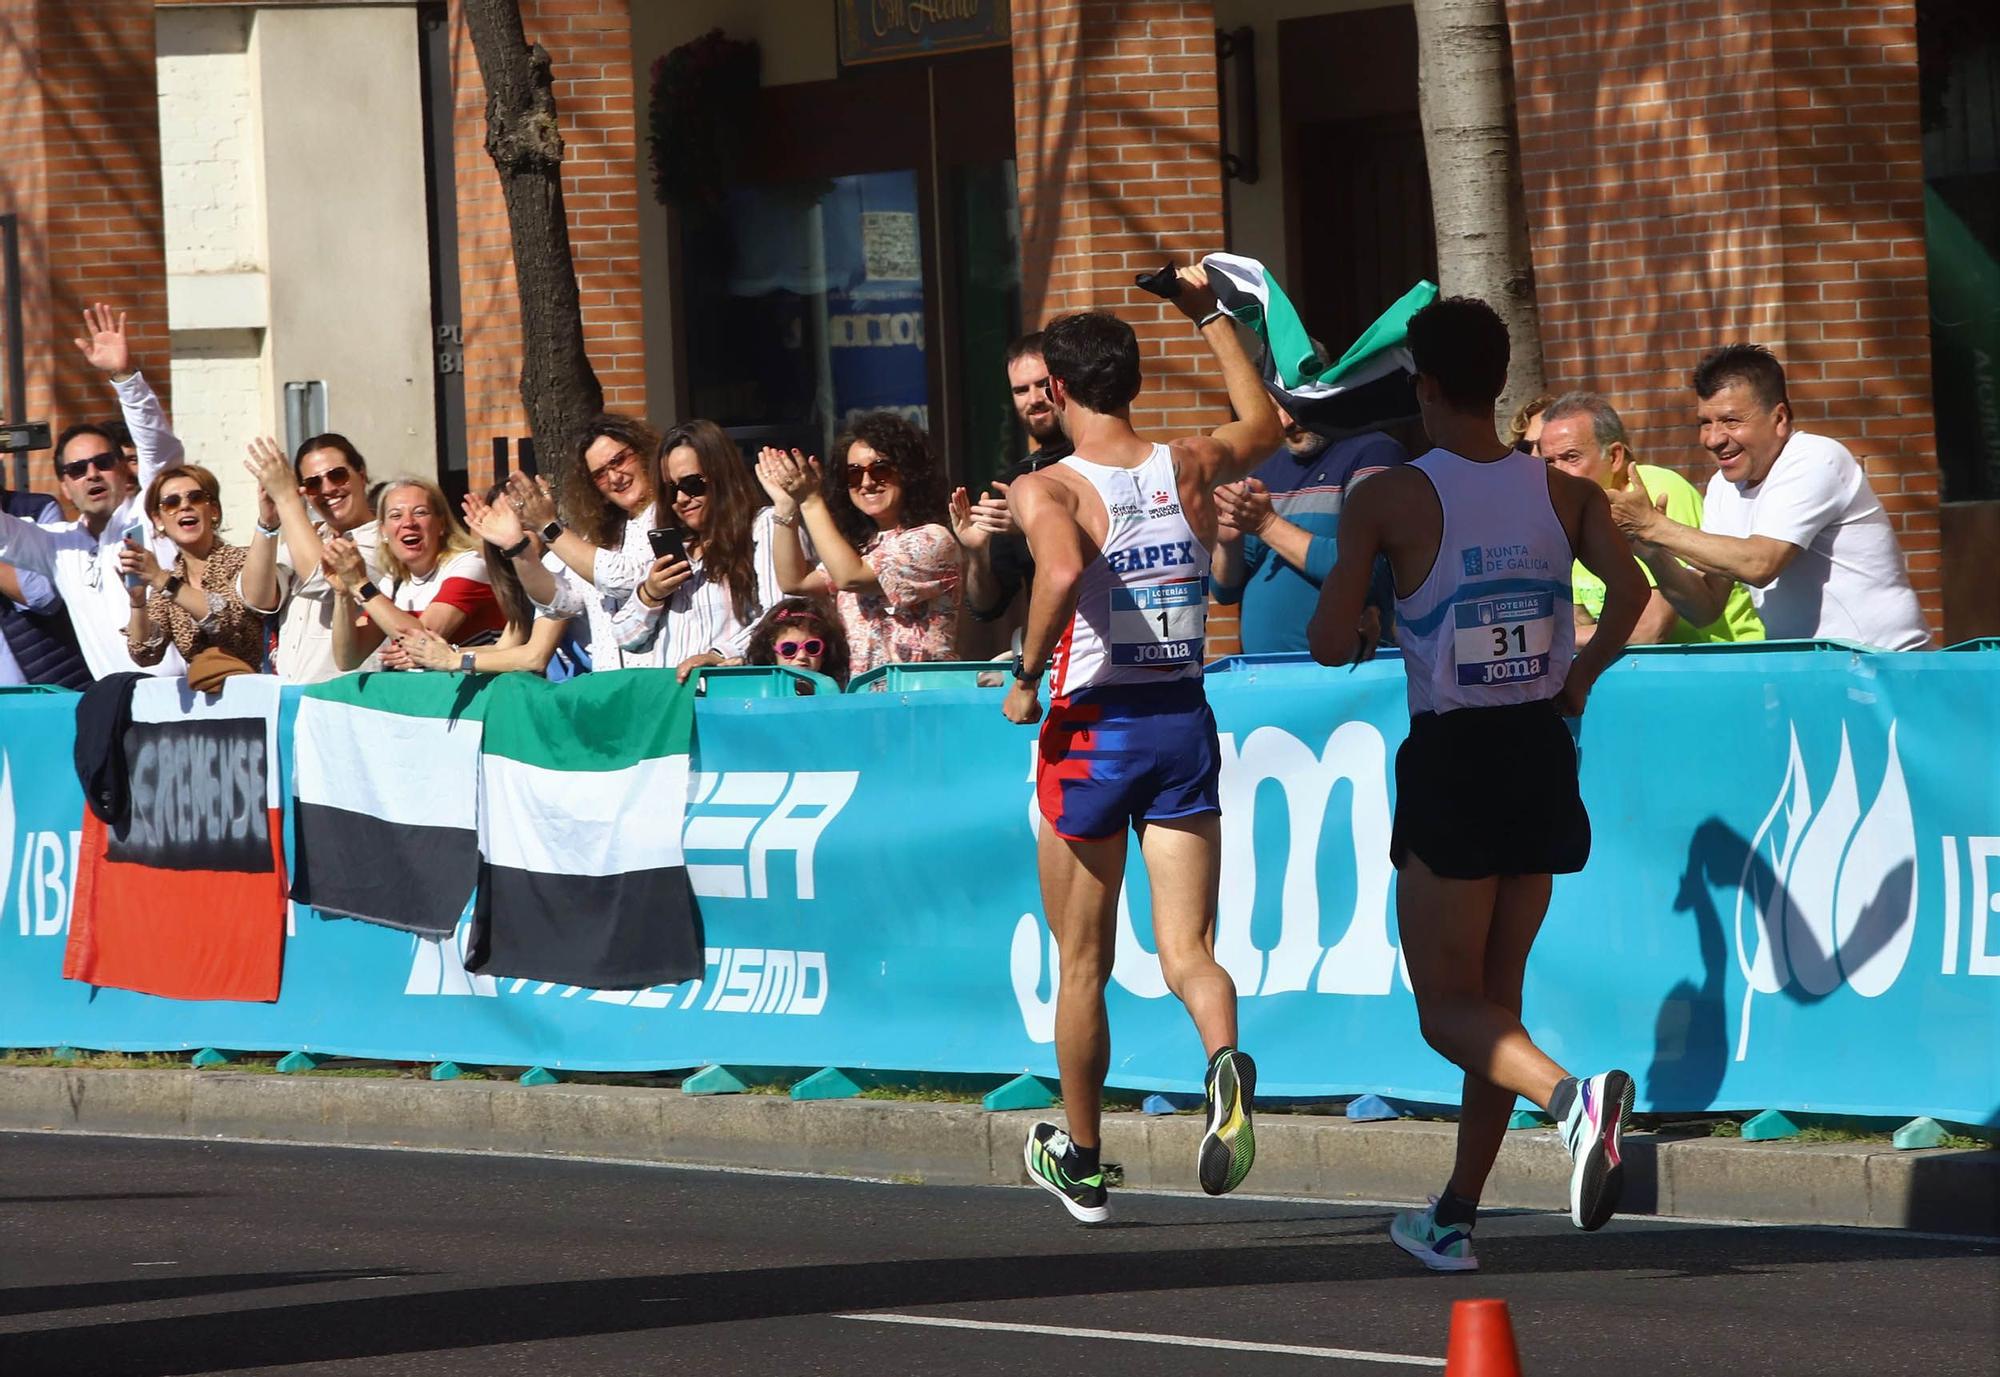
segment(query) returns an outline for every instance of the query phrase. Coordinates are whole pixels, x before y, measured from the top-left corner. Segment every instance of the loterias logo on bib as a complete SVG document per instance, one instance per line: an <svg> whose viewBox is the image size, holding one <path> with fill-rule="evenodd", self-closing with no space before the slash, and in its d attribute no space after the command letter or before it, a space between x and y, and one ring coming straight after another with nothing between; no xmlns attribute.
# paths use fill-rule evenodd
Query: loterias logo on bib
<svg viewBox="0 0 2000 1377"><path fill-rule="evenodd" d="M1737 884L1733 933L1739 966L1747 982L1741 1005L1735 1060L1747 1059L1755 996L1777 994L1794 982L1806 996L1824 997L1843 985L1870 999L1890 989L1905 968L1914 933L1918 899L1915 834L1911 806L1892 721L1880 783L1864 816L1847 726L1842 725L1837 763L1825 793L1817 797L1805 764L1796 724L1791 727L1788 765L1776 797L1754 835Z"/></svg>

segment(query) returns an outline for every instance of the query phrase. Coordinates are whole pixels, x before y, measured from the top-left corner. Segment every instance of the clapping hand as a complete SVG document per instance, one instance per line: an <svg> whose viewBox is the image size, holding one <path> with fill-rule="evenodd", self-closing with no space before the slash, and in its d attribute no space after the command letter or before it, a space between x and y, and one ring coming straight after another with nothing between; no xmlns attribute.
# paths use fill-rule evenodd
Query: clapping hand
<svg viewBox="0 0 2000 1377"><path fill-rule="evenodd" d="M383 648L383 663L390 668L417 668L442 671L452 671L460 669L460 655L451 644L433 630L422 625L396 638L391 644ZM392 663L392 657L401 663Z"/></svg>
<svg viewBox="0 0 2000 1377"><path fill-rule="evenodd" d="M758 479L777 507L779 515L790 517L820 489L821 467L818 460L804 455L797 448L787 452L767 445L760 452L756 468Z"/></svg>
<svg viewBox="0 0 2000 1377"><path fill-rule="evenodd" d="M1275 515L1268 488L1259 480L1253 477L1234 484L1224 485L1213 490L1218 522L1223 539L1236 539L1247 534L1261 534Z"/></svg>
<svg viewBox="0 0 2000 1377"><path fill-rule="evenodd" d="M355 596L361 584L369 581L366 566L358 547L350 536L334 535L323 542L321 564L323 572L330 583L350 597Z"/></svg>
<svg viewBox="0 0 2000 1377"><path fill-rule="evenodd" d="M74 343L89 365L115 377L130 373L130 350L126 330L126 312L113 310L101 302L86 308L83 315L85 338L74 338Z"/></svg>
<svg viewBox="0 0 2000 1377"><path fill-rule="evenodd" d="M524 535L521 513L508 501L490 503L479 493L468 493L461 504L467 528L498 550L509 550L520 543Z"/></svg>
<svg viewBox="0 0 2000 1377"><path fill-rule="evenodd" d="M277 528L280 519L278 501L287 495L298 493L295 476L284 452L271 437L258 437L248 444L244 467L258 483L259 524L268 529Z"/></svg>
<svg viewBox="0 0 2000 1377"><path fill-rule="evenodd" d="M558 519L554 497L542 477L516 473L507 482L507 496L524 529L539 531Z"/></svg>
<svg viewBox="0 0 2000 1377"><path fill-rule="evenodd" d="M958 487L952 492L948 505L950 524L953 533L962 547L968 551L975 552L984 548L989 544L993 532L978 522L966 488Z"/></svg>
<svg viewBox="0 0 2000 1377"><path fill-rule="evenodd" d="M1666 520L1667 495L1664 491L1656 497L1648 492L1639 474L1634 470L1629 472L1629 482L1622 487L1606 489L1614 524L1631 540L1649 543L1660 522Z"/></svg>

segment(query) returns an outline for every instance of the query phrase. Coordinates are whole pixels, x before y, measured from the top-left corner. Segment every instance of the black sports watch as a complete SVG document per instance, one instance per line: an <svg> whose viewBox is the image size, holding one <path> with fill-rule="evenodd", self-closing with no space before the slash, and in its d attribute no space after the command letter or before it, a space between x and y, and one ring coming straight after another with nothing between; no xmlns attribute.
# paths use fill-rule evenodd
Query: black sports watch
<svg viewBox="0 0 2000 1377"><path fill-rule="evenodd" d="M1016 680L1033 685L1038 684L1046 671L1046 666L1035 671L1032 675L1028 673L1022 656L1017 652L1013 658L1011 667L1013 676Z"/></svg>
<svg viewBox="0 0 2000 1377"><path fill-rule="evenodd" d="M169 601L176 598L181 588L185 586L185 580L177 575L170 575L164 582L160 590Z"/></svg>
<svg viewBox="0 0 2000 1377"><path fill-rule="evenodd" d="M364 580L358 587L354 596L354 600L358 606L364 605L376 597L381 595L381 591L372 581Z"/></svg>
<svg viewBox="0 0 2000 1377"><path fill-rule="evenodd" d="M530 549L531 543L529 536L523 535L521 539L513 545L499 551L500 556L510 561L520 557Z"/></svg>
<svg viewBox="0 0 2000 1377"><path fill-rule="evenodd" d="M539 532L540 537L545 544L552 545L555 541L564 531L564 527L559 519L554 519L542 527Z"/></svg>

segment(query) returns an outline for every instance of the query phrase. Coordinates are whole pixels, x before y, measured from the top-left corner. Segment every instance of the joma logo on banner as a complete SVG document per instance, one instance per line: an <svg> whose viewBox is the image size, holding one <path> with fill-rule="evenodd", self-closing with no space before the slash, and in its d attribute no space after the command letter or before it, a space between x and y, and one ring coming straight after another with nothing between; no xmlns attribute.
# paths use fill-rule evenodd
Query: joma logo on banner
<svg viewBox="0 0 2000 1377"><path fill-rule="evenodd" d="M1918 848L1910 799L1892 721L1881 779L1864 815L1848 731L1843 724L1836 766L1825 793L1816 797L1794 724L1784 780L1750 844L1737 887L1733 930L1738 962L1745 979L1735 1060L1747 1059L1755 996L1780 994L1791 984L1812 998L1828 996L1843 985L1865 998L1877 997L1892 987L1907 966L1919 915ZM2000 954L1988 950L1989 917L2000 905L1994 862L2000 859L2000 837L1966 837L1971 896L1967 975L2000 976ZM1941 975L1956 975L1959 969L1962 918L1959 837L1941 839L1943 885Z"/></svg>
<svg viewBox="0 0 2000 1377"><path fill-rule="evenodd" d="M1338 995L1387 995L1398 973L1399 952L1389 933L1389 895L1393 872L1388 856L1392 820L1387 788L1388 754L1383 736L1368 722L1348 722L1335 729L1319 752L1279 727L1259 727L1240 740L1228 733L1220 736L1223 849L1215 954L1245 997L1308 991ZM1052 1042L1057 983L1055 944L1039 914L1023 913L1017 921L1011 944L1010 975L1027 1033L1036 1042ZM1153 1000L1169 993L1156 953L1141 944L1126 898L1120 895L1113 982L1132 995ZM1350 786L1348 816L1332 820L1352 850L1352 903L1345 913L1325 913L1318 871L1329 806L1342 782ZM1272 782L1282 796L1289 834L1282 871L1258 866L1254 843L1259 799L1270 799ZM1256 946L1251 929L1259 885L1277 884L1281 918L1277 942L1268 951ZM1323 944L1322 932L1342 931L1332 945Z"/></svg>
<svg viewBox="0 0 2000 1377"><path fill-rule="evenodd" d="M17 852L17 818L11 764L4 751L0 751L0 914L5 912L10 895L15 901L19 936L28 937L62 936L66 931L74 898L74 884L81 844L81 830L20 832Z"/></svg>

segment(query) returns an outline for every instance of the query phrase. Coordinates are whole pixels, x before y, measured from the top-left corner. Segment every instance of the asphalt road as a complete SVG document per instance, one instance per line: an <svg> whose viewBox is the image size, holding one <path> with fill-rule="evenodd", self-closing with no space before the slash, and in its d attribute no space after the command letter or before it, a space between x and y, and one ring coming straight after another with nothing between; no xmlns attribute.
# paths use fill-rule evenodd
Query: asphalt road
<svg viewBox="0 0 2000 1377"><path fill-rule="evenodd" d="M830 1373L1367 1373L1440 1371L1451 1299L1493 1295L1509 1300L1529 1377L1610 1373L2000 1374L2000 1246L1856 1231L1622 1221L1589 1236L1548 1215L1490 1215L1479 1229L1480 1274L1432 1276L1384 1241L1384 1208L1119 1193L1112 1226L1083 1230L1039 1191L934 1188L563 1161L48 1135L0 1135L0 1374L10 1377L239 1373L412 1375Z"/></svg>

